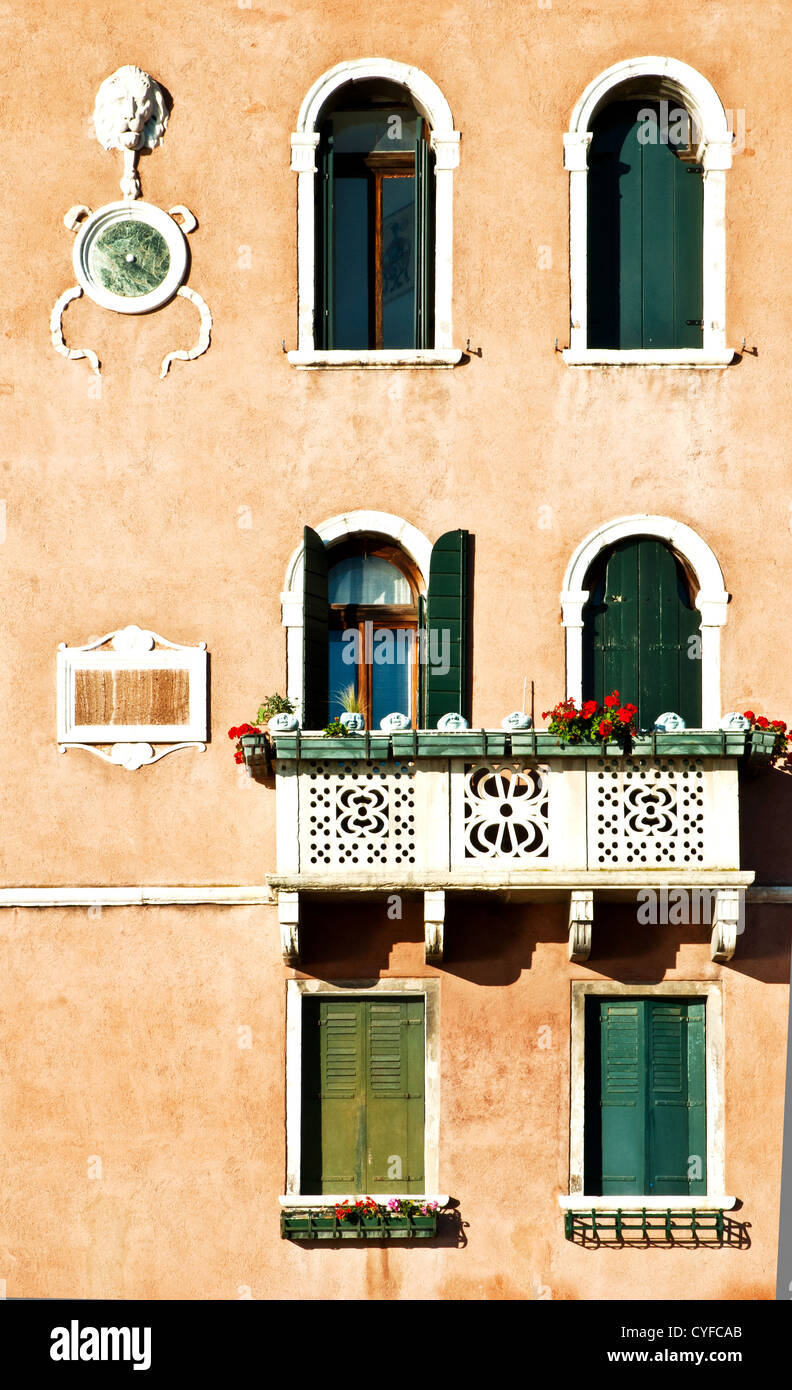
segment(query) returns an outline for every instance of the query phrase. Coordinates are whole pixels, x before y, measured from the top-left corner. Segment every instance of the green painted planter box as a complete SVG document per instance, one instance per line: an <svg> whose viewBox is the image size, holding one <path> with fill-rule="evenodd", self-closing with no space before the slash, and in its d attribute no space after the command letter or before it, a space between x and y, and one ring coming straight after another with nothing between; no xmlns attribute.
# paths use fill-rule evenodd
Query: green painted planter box
<svg viewBox="0 0 792 1390"><path fill-rule="evenodd" d="M418 731L418 752L421 757L448 758L474 756L484 756L487 750L487 736L484 731L465 730L456 732L440 732Z"/></svg>
<svg viewBox="0 0 792 1390"><path fill-rule="evenodd" d="M509 750L509 735L504 731L487 731L485 735L486 739L486 752L488 756L499 757L505 756Z"/></svg>
<svg viewBox="0 0 792 1390"><path fill-rule="evenodd" d="M393 730L390 736L394 758L416 757L418 750L418 734L416 730Z"/></svg>
<svg viewBox="0 0 792 1390"><path fill-rule="evenodd" d="M320 1215L313 1211L281 1211L281 1237L295 1241L338 1240L424 1239L433 1237L437 1231L437 1213L426 1216L405 1216L383 1212L372 1218L364 1218L359 1222L338 1221L334 1215Z"/></svg>

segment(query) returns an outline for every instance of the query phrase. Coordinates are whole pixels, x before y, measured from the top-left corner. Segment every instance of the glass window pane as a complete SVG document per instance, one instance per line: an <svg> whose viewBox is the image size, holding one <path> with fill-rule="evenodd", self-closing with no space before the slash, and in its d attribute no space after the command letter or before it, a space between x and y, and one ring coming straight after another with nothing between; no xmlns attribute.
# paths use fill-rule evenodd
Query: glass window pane
<svg viewBox="0 0 792 1390"><path fill-rule="evenodd" d="M328 707L330 721L336 718L345 708L342 698L343 692L353 685L356 694L358 690L357 660L359 641L358 629L339 630L331 629L329 633Z"/></svg>
<svg viewBox="0 0 792 1390"><path fill-rule="evenodd" d="M413 601L409 583L404 575L390 562L383 557L363 555L346 558L331 567L329 573L329 603L334 604L409 604Z"/></svg>
<svg viewBox="0 0 792 1390"><path fill-rule="evenodd" d="M369 344L369 247L368 180L366 176L343 175L339 173L334 182L334 244L333 267L335 294L334 317L334 345L336 349L358 349Z"/></svg>
<svg viewBox="0 0 792 1390"><path fill-rule="evenodd" d="M378 729L381 721L386 715L397 712L411 717L411 656L414 633L411 629L388 629L375 626L374 633L371 674L372 698L372 728Z"/></svg>
<svg viewBox="0 0 792 1390"><path fill-rule="evenodd" d="M383 348L413 347L415 342L415 178L383 176L382 183L382 295Z"/></svg>

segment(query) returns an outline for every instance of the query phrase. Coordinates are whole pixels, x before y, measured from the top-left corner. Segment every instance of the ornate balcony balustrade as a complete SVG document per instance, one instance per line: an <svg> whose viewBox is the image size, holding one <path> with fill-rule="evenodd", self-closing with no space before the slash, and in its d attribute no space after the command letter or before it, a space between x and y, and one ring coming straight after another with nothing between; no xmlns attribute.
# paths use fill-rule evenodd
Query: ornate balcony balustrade
<svg viewBox="0 0 792 1390"><path fill-rule="evenodd" d="M740 733L657 734L635 739L629 757L616 745L563 746L547 734L468 732L450 734L412 733L328 739L312 734L276 735L277 872L269 881L277 891L288 957L296 959L300 893L424 892L428 959L441 958L445 892L497 890L518 898L570 897L570 954L584 960L590 948L594 893L611 898L634 896L641 887L710 889L715 897L716 958L727 959L742 894L755 875L739 866L739 768L768 761L773 738ZM243 739L247 764L255 776L265 757L263 735Z"/></svg>

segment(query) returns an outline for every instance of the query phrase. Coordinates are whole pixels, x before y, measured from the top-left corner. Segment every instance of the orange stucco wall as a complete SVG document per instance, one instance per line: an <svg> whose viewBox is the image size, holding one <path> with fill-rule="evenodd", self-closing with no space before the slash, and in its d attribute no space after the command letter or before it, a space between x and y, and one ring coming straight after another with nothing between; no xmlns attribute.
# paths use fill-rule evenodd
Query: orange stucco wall
<svg viewBox="0 0 792 1390"><path fill-rule="evenodd" d="M383 906L307 913L302 974L353 981L392 976L440 975L440 1179L457 1202L461 1227L439 1248L304 1247L280 1240L277 1196L284 1191L284 1081L285 987L272 912L264 909L72 911L6 914L4 976L15 1009L4 1014L1 1098L9 1152L4 1184L2 1255L10 1295L26 1297L261 1298L595 1299L652 1298L763 1299L774 1295L788 976L788 925L774 908L755 915L730 967L712 965L704 931L635 927L620 908L602 916L592 969L568 965L563 909L487 905L450 910L443 971L425 968L419 905L406 902L401 923L388 922ZM616 979L627 983L719 978L724 984L726 1187L741 1198L730 1247L714 1250L584 1250L565 1240L557 1196L568 1190L570 979Z"/></svg>
<svg viewBox="0 0 792 1390"><path fill-rule="evenodd" d="M226 728L252 717L262 696L286 685L279 592L302 526L360 506L398 513L431 538L461 526L475 535L473 723L492 726L521 703L524 677L535 682L537 712L563 696L564 651L558 594L569 555L590 529L612 517L646 511L674 516L701 532L719 558L732 599L723 638L723 706L791 718L789 649L783 635L791 554L788 431L790 217L783 104L789 69L778 33L790 7L703 0L492 3L236 3L232 0L140 7L15 1L0 16L0 65L4 90L0 369L0 497L5 502L0 678L0 885L261 883L274 868L274 795L233 766ZM606 919L591 971L568 964L562 910L467 904L450 920L442 989L441 1176L466 1221L464 1248L310 1251L279 1241L276 1202L284 1182L284 971L273 908L1 911L0 1117L12 1180L4 1183L0 1267L10 1296L237 1296L495 1298L678 1297L771 1298L774 1283L789 966L789 907L755 910L730 967L712 966L704 936L658 931L649 944ZM568 179L562 167L562 134L582 88L613 61L645 53L671 54L702 71L730 110L745 113L746 147L727 176L727 342L752 349L725 371L574 370L552 350L568 341ZM454 182L454 340L482 350L452 372L297 372L280 350L296 346L296 177L289 169L289 136L307 88L337 61L373 53L417 65L439 83L463 138ZM728 1191L739 1194L751 1244L723 1251L598 1254L564 1243L556 1196L567 1184L570 979L724 979ZM140 162L144 198L165 208L184 203L197 214L190 280L215 316L209 353L157 380L162 354L196 338L195 309L181 301L143 319L106 313L83 298L64 317L68 342L94 347L103 361L102 381L50 349L47 317L73 276L66 208L116 200L122 160L98 146L90 118L99 82L126 62L141 64L170 90L175 104L163 146ZM185 643L207 642L211 660L211 740L205 753L182 751L132 775L56 745L55 652L133 622ZM378 905L320 933L308 920L303 971L331 978L424 973L418 907L391 924ZM777 772L746 788L743 863L768 883L791 883L788 779ZM237 1047L238 1025L253 1027L253 1048ZM550 1025L554 1046L538 1051L537 1028ZM89 1176L90 1156L102 1157L102 1179Z"/></svg>

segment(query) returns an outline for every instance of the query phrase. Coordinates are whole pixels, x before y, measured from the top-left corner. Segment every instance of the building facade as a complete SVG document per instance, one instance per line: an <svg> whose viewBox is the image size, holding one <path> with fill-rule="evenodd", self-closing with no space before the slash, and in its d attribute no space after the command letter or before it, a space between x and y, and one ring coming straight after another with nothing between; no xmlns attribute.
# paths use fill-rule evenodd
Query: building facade
<svg viewBox="0 0 792 1390"><path fill-rule="evenodd" d="M2 19L6 90L26 93L6 110L3 416L3 990L0 1113L6 1155L0 1269L9 1298L770 1299L775 1289L790 969L789 779L767 720L784 719L791 670L781 622L792 531L784 399L790 367L783 280L789 234L779 104L785 72L774 12L671 0L661 18L637 3L420 6L207 2L198 28L181 4L149 18L109 0L100 31L87 7L12 6ZM595 739L566 743L544 713L570 698ZM599 730L608 710L635 707L627 744ZM371 1198L370 1227L334 1215L336 1206ZM269 734L255 710L277 692L284 707Z"/></svg>

